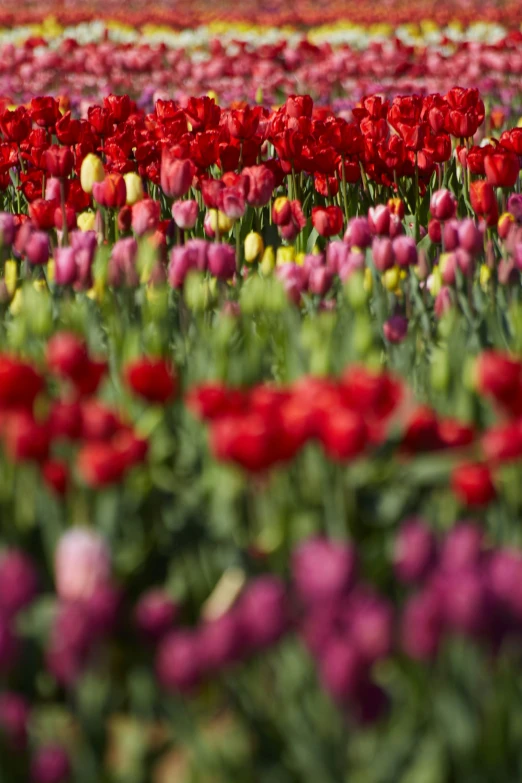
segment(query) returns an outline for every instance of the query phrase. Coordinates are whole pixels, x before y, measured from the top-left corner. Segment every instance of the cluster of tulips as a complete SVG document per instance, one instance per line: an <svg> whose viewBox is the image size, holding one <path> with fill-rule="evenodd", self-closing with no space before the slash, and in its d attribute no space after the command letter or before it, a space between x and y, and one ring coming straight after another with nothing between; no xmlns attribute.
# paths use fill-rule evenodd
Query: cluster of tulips
<svg viewBox="0 0 522 783"><path fill-rule="evenodd" d="M210 23L250 25L260 23L276 28L287 27L313 27L327 23L334 24L344 21L365 25L389 23L392 18L398 25L429 20L441 26L456 20L462 24L471 24L479 21L516 26L518 6L512 2L495 3L489 2L476 6L460 0L452 0L441 6L432 0L423 0L412 8L402 0L389 0L378 7L356 4L353 0L323 4L319 8L309 0L300 0L290 8L280 0L262 3L251 0L239 7L229 2L218 5L211 5L197 1L189 8L169 0L158 0L145 10L137 0L131 0L125 13L115 0L83 0L79 3L72 4L58 0L45 0L37 11L29 0L18 3L7 0L0 10L0 24L8 28L14 25L37 25L46 16L59 23L68 26L106 20L113 22L117 21L124 26L146 27L152 24L182 30Z"/></svg>
<svg viewBox="0 0 522 783"><path fill-rule="evenodd" d="M520 191L522 133L511 110L497 108L474 87L452 87L441 92L366 96L338 110L292 91L279 107L238 101L222 108L211 96L172 99L110 94L79 112L79 103L46 95L0 111L0 771L2 779L54 783L107 781L226 780L337 781L346 778L404 783L517 779L521 761L517 719L521 657L520 544L522 429L522 197ZM282 46L281 63L294 52L312 67L332 48ZM513 34L497 53L515 63L520 40ZM257 55L244 46L246 64Z"/></svg>
<svg viewBox="0 0 522 783"><path fill-rule="evenodd" d="M323 106L330 106L337 112L349 113L363 96L374 93L389 97L414 92L424 95L451 90L458 72L461 83L479 87L492 105L491 124L494 129L520 114L519 78L522 66L522 35L509 23L504 27L485 25L483 30L444 28L400 27L384 36L380 30L371 27L332 31L327 27L305 35L298 32L285 35L260 27L255 35L243 29L215 30L211 27L194 31L170 32L161 27L132 32L114 27L107 33L98 23L91 32L84 26L54 29L53 23L27 38L26 29L0 36L0 93L2 105L28 104L35 94L64 96L76 114L86 119L88 107L110 93L128 93L148 112L158 99L174 98L181 104L191 96L215 91L225 106L241 100L272 106L291 93L308 92Z"/></svg>

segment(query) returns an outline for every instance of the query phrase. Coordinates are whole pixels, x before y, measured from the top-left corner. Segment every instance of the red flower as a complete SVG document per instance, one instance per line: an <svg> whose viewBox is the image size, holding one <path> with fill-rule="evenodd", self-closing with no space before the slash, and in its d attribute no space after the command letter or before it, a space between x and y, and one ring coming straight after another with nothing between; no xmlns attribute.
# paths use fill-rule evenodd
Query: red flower
<svg viewBox="0 0 522 783"><path fill-rule="evenodd" d="M210 434L212 450L215 456L220 460L232 461L253 473L265 471L278 460L277 435L273 425L273 420L258 413L254 412L236 416L227 416L219 418L213 421Z"/></svg>
<svg viewBox="0 0 522 783"><path fill-rule="evenodd" d="M287 116L292 118L307 117L311 117L313 109L313 101L310 95L291 95L286 99L285 108Z"/></svg>
<svg viewBox="0 0 522 783"><path fill-rule="evenodd" d="M476 214L483 216L488 215L494 212L498 209L492 184L483 180L478 180L470 183L470 195L471 205Z"/></svg>
<svg viewBox="0 0 522 783"><path fill-rule="evenodd" d="M131 113L132 109L132 103L130 98L127 94L119 96L111 94L103 99L104 107L109 113L112 120L116 123L125 122Z"/></svg>
<svg viewBox="0 0 522 783"><path fill-rule="evenodd" d="M327 207L316 207L312 208L312 222L314 227L321 236L330 237L339 234L342 229L344 220L342 210L337 206L331 206Z"/></svg>
<svg viewBox="0 0 522 783"><path fill-rule="evenodd" d="M186 398L187 407L196 415L201 418L207 420L211 420L219 417L246 409L248 400L247 396L243 390L234 388L230 388L219 382L213 382L209 381L191 389Z"/></svg>
<svg viewBox="0 0 522 783"><path fill-rule="evenodd" d="M41 462L47 458L50 441L50 434L47 425L38 422L27 412L13 414L6 423L4 433L6 451L11 460L16 462L25 461L32 461Z"/></svg>
<svg viewBox="0 0 522 783"><path fill-rule="evenodd" d="M320 432L320 438L327 456L336 461L341 461L352 459L362 453L367 443L368 435L364 421L359 414L341 407L335 407L327 411L322 421Z"/></svg>
<svg viewBox="0 0 522 783"><path fill-rule="evenodd" d="M484 158L484 166L487 182L496 187L513 187L518 178L520 167L519 158L516 153L498 148L496 150L487 154Z"/></svg>
<svg viewBox="0 0 522 783"><path fill-rule="evenodd" d="M256 107L252 108L248 106L243 109L234 109L229 112L227 120L228 131L232 137L242 140L249 139L256 133L260 119L260 107Z"/></svg>
<svg viewBox="0 0 522 783"><path fill-rule="evenodd" d="M44 387L43 377L30 365L7 355L0 356L0 408L7 409L25 408L32 409L36 397Z"/></svg>
<svg viewBox="0 0 522 783"><path fill-rule="evenodd" d="M248 204L252 206L258 207L266 205L270 201L275 185L275 177L271 170L266 166L264 164L248 167L243 169L242 174L246 179L246 199Z"/></svg>
<svg viewBox="0 0 522 783"><path fill-rule="evenodd" d="M192 185L195 169L194 164L188 159L180 159L172 155L170 151L164 150L161 161L161 187L164 193L169 197L177 199L186 194Z"/></svg>
<svg viewBox="0 0 522 783"><path fill-rule="evenodd" d="M55 227L54 215L59 203L55 200L35 199L29 206L29 215L36 228L40 230L49 230Z"/></svg>
<svg viewBox="0 0 522 783"><path fill-rule="evenodd" d="M51 338L48 342L46 350L46 358L47 364L50 370L61 377L72 379L78 377L83 373L85 364L88 359L87 347L83 340L71 332L59 332Z"/></svg>
<svg viewBox="0 0 522 783"><path fill-rule="evenodd" d="M31 99L31 116L34 122L39 126L47 128L54 128L56 122L60 119L61 115L58 101L54 98L49 96L44 96Z"/></svg>
<svg viewBox="0 0 522 783"><path fill-rule="evenodd" d="M113 120L110 112L106 109L99 106L91 106L88 111L88 120L92 127L99 136L105 137L112 134L114 126Z"/></svg>
<svg viewBox="0 0 522 783"><path fill-rule="evenodd" d="M71 112L69 111L60 118L56 123L55 131L59 142L64 145L71 146L78 143L81 137L81 121L71 118Z"/></svg>
<svg viewBox="0 0 522 783"><path fill-rule="evenodd" d="M220 107L215 102L214 100L206 96L199 98L190 98L185 108L185 113L191 125L194 132L205 130L213 129L219 126L221 111Z"/></svg>
<svg viewBox="0 0 522 783"><path fill-rule="evenodd" d="M0 118L0 128L8 140L14 142L19 143L27 137L31 130L31 118L25 107L20 107L12 111L6 109Z"/></svg>
<svg viewBox="0 0 522 783"><path fill-rule="evenodd" d="M165 360L144 357L127 365L124 372L126 382L133 392L147 401L163 404L170 400L176 394L177 384L176 378L171 367Z"/></svg>
<svg viewBox="0 0 522 783"><path fill-rule="evenodd" d="M60 496L64 496L66 493L69 481L69 469L66 463L58 460L48 460L42 467L42 475L45 482L50 489Z"/></svg>
<svg viewBox="0 0 522 783"><path fill-rule="evenodd" d="M73 169L74 163L74 155L68 147L62 147L58 145L52 145L43 153L42 160L48 174L53 177L65 178L69 176Z"/></svg>
<svg viewBox="0 0 522 783"><path fill-rule="evenodd" d="M76 463L78 472L81 478L88 486L96 488L110 485L121 481L127 469L127 462L124 454L122 453L110 443L100 442L92 442L82 447L78 453Z"/></svg>
<svg viewBox="0 0 522 783"><path fill-rule="evenodd" d="M479 393L492 398L497 403L506 411L514 415L522 415L522 364L518 361L502 353L491 350L483 353L478 357L476 367L476 380Z"/></svg>
<svg viewBox="0 0 522 783"><path fill-rule="evenodd" d="M107 175L102 182L95 182L93 185L93 196L97 203L104 207L114 209L119 209L125 205L127 195L125 181L122 175L118 173L112 173Z"/></svg>
<svg viewBox="0 0 522 783"><path fill-rule="evenodd" d="M487 506L494 498L496 493L490 470L487 466L479 463L466 463L454 469L451 479L452 490L462 503L469 506Z"/></svg>

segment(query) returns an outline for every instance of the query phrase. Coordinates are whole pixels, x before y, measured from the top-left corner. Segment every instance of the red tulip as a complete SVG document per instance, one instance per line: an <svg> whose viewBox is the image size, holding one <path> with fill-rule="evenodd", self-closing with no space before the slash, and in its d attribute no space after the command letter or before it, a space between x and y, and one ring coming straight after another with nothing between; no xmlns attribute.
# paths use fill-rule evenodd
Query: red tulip
<svg viewBox="0 0 522 783"><path fill-rule="evenodd" d="M164 359L143 358L128 364L124 371L126 382L134 393L146 400L157 403L164 404L174 397L177 389L177 380L171 367Z"/></svg>

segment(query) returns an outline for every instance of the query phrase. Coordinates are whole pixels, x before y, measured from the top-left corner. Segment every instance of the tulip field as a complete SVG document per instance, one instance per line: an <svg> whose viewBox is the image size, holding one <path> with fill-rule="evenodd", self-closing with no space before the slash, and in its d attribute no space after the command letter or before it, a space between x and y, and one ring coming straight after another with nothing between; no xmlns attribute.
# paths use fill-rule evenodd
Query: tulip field
<svg viewBox="0 0 522 783"><path fill-rule="evenodd" d="M73 2L5 2L0 10L0 783L516 783L522 779L522 35L519 4L390 0L377 8L354 2L255 2L211 8L205 3Z"/></svg>

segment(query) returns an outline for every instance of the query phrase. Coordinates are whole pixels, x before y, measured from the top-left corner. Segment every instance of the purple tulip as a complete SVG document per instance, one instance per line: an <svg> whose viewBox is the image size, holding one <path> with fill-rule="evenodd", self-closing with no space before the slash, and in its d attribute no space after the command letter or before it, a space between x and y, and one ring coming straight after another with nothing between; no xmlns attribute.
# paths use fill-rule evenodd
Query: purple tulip
<svg viewBox="0 0 522 783"><path fill-rule="evenodd" d="M198 657L200 661L201 671L207 674L216 672L230 665L238 660L244 651L245 641L239 615L233 608L216 619L203 623L197 631Z"/></svg>
<svg viewBox="0 0 522 783"><path fill-rule="evenodd" d="M455 216L457 207L457 202L453 193L446 189L441 189L434 192L431 197L430 204L430 211L434 218L441 221L447 221Z"/></svg>
<svg viewBox="0 0 522 783"><path fill-rule="evenodd" d="M12 617L33 601L37 593L38 585L38 580L35 566L29 557L19 550L7 550L0 558L0 611L7 617Z"/></svg>
<svg viewBox="0 0 522 783"><path fill-rule="evenodd" d="M401 581L407 583L417 583L425 579L435 564L437 551L435 537L424 521L419 518L413 518L403 523L395 541L394 562L394 567L397 578Z"/></svg>
<svg viewBox="0 0 522 783"><path fill-rule="evenodd" d="M305 604L311 605L326 601L340 598L347 593L354 581L356 570L356 558L354 550L346 544L336 541L330 541L324 538L316 537L307 540L298 546L292 557L292 571L295 587L298 595Z"/></svg>
<svg viewBox="0 0 522 783"><path fill-rule="evenodd" d="M452 571L469 568L478 564L482 555L484 540L484 534L481 528L477 525L471 522L459 522L446 536L442 547L441 558L441 567L447 571Z"/></svg>
<svg viewBox="0 0 522 783"><path fill-rule="evenodd" d="M157 640L172 628L179 612L178 606L163 589L157 588L150 590L142 595L136 607L135 614L135 620L138 630L145 636L153 640Z"/></svg>
<svg viewBox="0 0 522 783"><path fill-rule="evenodd" d="M353 598L350 603L351 611L350 638L362 657L370 664L385 657L390 653L392 645L393 623L393 610L390 604L386 600L371 594L364 594Z"/></svg>
<svg viewBox="0 0 522 783"><path fill-rule="evenodd" d="M73 247L56 248L54 255L55 265L55 270L54 277L57 285L72 285L76 281L77 271L76 255Z"/></svg>
<svg viewBox="0 0 522 783"><path fill-rule="evenodd" d="M33 231L30 235L25 245L24 252L30 264L35 265L42 265L46 264L49 258L49 238L46 232L42 231Z"/></svg>
<svg viewBox="0 0 522 783"><path fill-rule="evenodd" d="M30 710L28 702L21 696L15 692L4 691L0 696L0 728L5 736L10 747L14 750L19 751L23 751L27 743L27 732Z"/></svg>
<svg viewBox="0 0 522 783"><path fill-rule="evenodd" d="M258 578L248 585L240 600L238 607L239 620L241 629L245 642L249 648L255 651L270 645L277 641L286 631L289 622L287 610L287 603L285 585L275 576L267 575Z"/></svg>
<svg viewBox="0 0 522 783"><path fill-rule="evenodd" d="M156 671L160 684L169 691L176 690L186 691L191 689L200 682L201 672L200 650L197 633L187 630L180 630L169 633L160 643L156 657Z"/></svg>
<svg viewBox="0 0 522 783"><path fill-rule="evenodd" d="M31 777L32 783L63 783L70 777L71 771L69 758L66 752L61 746L55 745L49 745L43 747L38 750L33 759L31 765Z"/></svg>
<svg viewBox="0 0 522 783"><path fill-rule="evenodd" d="M408 330L408 319L400 315L396 315L389 318L383 325L383 331L385 339L392 344L398 344L404 341L406 338Z"/></svg>
<svg viewBox="0 0 522 783"><path fill-rule="evenodd" d="M16 232L14 218L12 213L0 212L0 247L5 247L11 245L14 241Z"/></svg>
<svg viewBox="0 0 522 783"><path fill-rule="evenodd" d="M375 267L381 273L393 267L395 260L394 248L392 242L389 237L375 237L372 244L372 255Z"/></svg>
<svg viewBox="0 0 522 783"><path fill-rule="evenodd" d="M334 700L342 704L356 695L362 680L367 675L367 665L356 648L345 639L334 638L326 647L320 659L320 668L321 680L325 688Z"/></svg>
<svg viewBox="0 0 522 783"><path fill-rule="evenodd" d="M413 237L402 235L393 239L393 250L396 262L400 267L405 268L416 265L418 256L416 244Z"/></svg>
<svg viewBox="0 0 522 783"><path fill-rule="evenodd" d="M444 224L442 234L442 238L445 251L454 251L459 245L459 224L457 220L452 220Z"/></svg>
<svg viewBox="0 0 522 783"><path fill-rule="evenodd" d="M218 279L229 280L234 276L236 269L236 260L235 251L233 247L225 243L212 243L208 249L208 268L211 274Z"/></svg>
<svg viewBox="0 0 522 783"><path fill-rule="evenodd" d="M405 653L413 659L426 660L432 659L437 652L441 637L443 625L442 620L442 600L431 591L426 591L410 598L405 607L402 618L401 631L402 646Z"/></svg>
<svg viewBox="0 0 522 783"><path fill-rule="evenodd" d="M458 228L458 235L460 247L467 251L473 256L483 251L484 247L484 237L482 232L472 219L468 218L461 221Z"/></svg>
<svg viewBox="0 0 522 783"><path fill-rule="evenodd" d="M355 246L363 249L370 246L372 241L370 227L367 218L361 217L357 217L351 219L348 223L343 239L344 242L350 246Z"/></svg>

